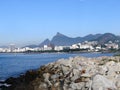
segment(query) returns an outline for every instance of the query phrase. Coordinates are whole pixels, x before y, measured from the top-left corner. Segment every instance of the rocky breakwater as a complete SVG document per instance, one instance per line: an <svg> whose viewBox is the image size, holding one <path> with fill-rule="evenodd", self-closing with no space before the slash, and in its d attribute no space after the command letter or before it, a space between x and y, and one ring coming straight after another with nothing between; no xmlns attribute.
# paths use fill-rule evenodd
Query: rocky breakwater
<svg viewBox="0 0 120 90"><path fill-rule="evenodd" d="M79 57L75 57L73 58L65 59L61 59L57 61L41 67L41 68L35 71L29 71L24 75L23 75L18 78L9 78L7 81L6 79L6 83L11 84L11 86L5 89L8 90L120 90L120 57L107 57L91 58Z"/></svg>

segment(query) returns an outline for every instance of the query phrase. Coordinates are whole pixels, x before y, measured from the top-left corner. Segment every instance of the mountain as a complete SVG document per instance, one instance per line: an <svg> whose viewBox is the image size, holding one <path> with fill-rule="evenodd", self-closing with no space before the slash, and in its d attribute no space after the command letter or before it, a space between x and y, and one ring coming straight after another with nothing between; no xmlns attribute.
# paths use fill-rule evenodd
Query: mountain
<svg viewBox="0 0 120 90"><path fill-rule="evenodd" d="M115 42L115 40L118 40L118 37L115 35L111 33L106 33L104 34L95 40L99 42L99 44L103 44L109 42L110 41Z"/></svg>
<svg viewBox="0 0 120 90"><path fill-rule="evenodd" d="M90 34L83 37L77 37L75 38L69 37L65 35L58 32L52 39L52 40L47 39L42 42L41 44L37 45L30 45L27 47L43 47L44 45L48 45L52 46L50 45L55 46L53 45L58 46L68 46L76 43L80 43L86 41L98 41L99 44L104 44L110 41L115 42L117 40L119 40L120 42L120 36L117 36L111 33L99 34L94 34L96 35Z"/></svg>
<svg viewBox="0 0 120 90"><path fill-rule="evenodd" d="M80 37L76 38L72 38L64 35L60 33L58 33L52 38L51 43L55 44L53 45L58 45L65 46L70 45L79 41L79 43L81 38Z"/></svg>
<svg viewBox="0 0 120 90"><path fill-rule="evenodd" d="M44 40L39 46L39 47L43 47L45 45L50 45L51 43L52 42L48 39Z"/></svg>
<svg viewBox="0 0 120 90"><path fill-rule="evenodd" d="M82 37L77 37L75 38L69 37L58 32L52 39L51 41L48 39L47 39L40 44L39 46L48 45L49 44L53 44L57 46L68 46L73 44L78 43L85 41L89 41L94 40L103 35L101 34L94 34L96 35L90 34L89 35Z"/></svg>
<svg viewBox="0 0 120 90"><path fill-rule="evenodd" d="M92 35L94 34L90 34L84 37L83 38L83 39L88 41L99 38L101 35L102 37L102 34L98 34Z"/></svg>
<svg viewBox="0 0 120 90"><path fill-rule="evenodd" d="M64 46L67 45L65 46L70 45L77 43L79 43L85 41L90 41L94 39L96 39L102 35L103 34L96 34L94 35L90 34L84 37L80 37L72 38L64 35L58 32L52 39L51 42L52 43L55 45L60 45Z"/></svg>
<svg viewBox="0 0 120 90"><path fill-rule="evenodd" d="M84 42L86 39L86 41L90 41L98 38L101 36L102 36L102 34L98 34L92 35L94 34L90 34L82 38Z"/></svg>

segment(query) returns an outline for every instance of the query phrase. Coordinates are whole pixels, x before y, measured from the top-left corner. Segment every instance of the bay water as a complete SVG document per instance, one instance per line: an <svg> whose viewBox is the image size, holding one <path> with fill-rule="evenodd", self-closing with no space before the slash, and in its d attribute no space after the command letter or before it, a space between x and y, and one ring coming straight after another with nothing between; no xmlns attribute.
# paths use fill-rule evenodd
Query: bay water
<svg viewBox="0 0 120 90"><path fill-rule="evenodd" d="M36 54L32 54L16 53L0 53L0 80L4 80L10 77L16 77L23 73L24 73L28 70L32 69L36 69L40 67L42 65L48 64L48 63L56 61L59 59L63 58L65 59L71 57L80 56L89 57L93 57L108 56L113 56L113 53L76 53L72 54L68 53L50 53Z"/></svg>

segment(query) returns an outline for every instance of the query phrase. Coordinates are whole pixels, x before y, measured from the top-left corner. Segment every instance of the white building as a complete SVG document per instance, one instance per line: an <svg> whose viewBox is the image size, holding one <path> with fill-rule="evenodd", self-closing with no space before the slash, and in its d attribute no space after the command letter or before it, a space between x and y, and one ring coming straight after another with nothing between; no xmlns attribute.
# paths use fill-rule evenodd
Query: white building
<svg viewBox="0 0 120 90"><path fill-rule="evenodd" d="M78 44L74 44L69 48L72 49L79 49L79 45Z"/></svg>
<svg viewBox="0 0 120 90"><path fill-rule="evenodd" d="M109 43L104 45L109 49L119 49L119 45L114 43Z"/></svg>
<svg viewBox="0 0 120 90"><path fill-rule="evenodd" d="M52 47L48 46L49 45L44 45L43 49L44 47L44 51L48 50L52 50Z"/></svg>
<svg viewBox="0 0 120 90"><path fill-rule="evenodd" d="M84 44L85 45L80 45L80 49L88 49L93 50L94 49L92 45Z"/></svg>
<svg viewBox="0 0 120 90"><path fill-rule="evenodd" d="M55 46L54 49L55 51L59 51L63 50L64 47L62 46Z"/></svg>

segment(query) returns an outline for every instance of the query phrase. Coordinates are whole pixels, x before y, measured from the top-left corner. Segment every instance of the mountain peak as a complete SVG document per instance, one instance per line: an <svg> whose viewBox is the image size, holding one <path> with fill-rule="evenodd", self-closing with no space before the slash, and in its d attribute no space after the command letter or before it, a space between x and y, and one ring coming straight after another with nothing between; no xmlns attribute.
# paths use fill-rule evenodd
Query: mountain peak
<svg viewBox="0 0 120 90"><path fill-rule="evenodd" d="M64 36L64 35L58 32L57 32L56 36Z"/></svg>
<svg viewBox="0 0 120 90"><path fill-rule="evenodd" d="M104 34L98 38L97 37L97 41L101 44L102 44L106 43L110 41L114 42L117 38L117 36L111 33L106 33Z"/></svg>
<svg viewBox="0 0 120 90"><path fill-rule="evenodd" d="M50 41L50 40L48 38L43 41L51 42Z"/></svg>
<svg viewBox="0 0 120 90"><path fill-rule="evenodd" d="M48 39L46 39L38 46L43 47L44 45L48 45L52 42Z"/></svg>
<svg viewBox="0 0 120 90"><path fill-rule="evenodd" d="M60 34L58 31L57 34Z"/></svg>
<svg viewBox="0 0 120 90"><path fill-rule="evenodd" d="M116 36L114 34L110 33L106 33L103 35L109 36L107 35L112 36Z"/></svg>

